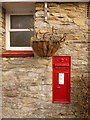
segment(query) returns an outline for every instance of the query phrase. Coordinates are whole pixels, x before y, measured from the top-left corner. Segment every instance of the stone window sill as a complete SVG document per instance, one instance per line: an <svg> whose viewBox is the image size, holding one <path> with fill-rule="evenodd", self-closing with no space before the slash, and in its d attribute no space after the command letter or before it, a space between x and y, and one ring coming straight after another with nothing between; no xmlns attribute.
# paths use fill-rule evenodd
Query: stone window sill
<svg viewBox="0 0 90 120"><path fill-rule="evenodd" d="M2 53L1 52L0 57L34 57L33 51L6 51Z"/></svg>

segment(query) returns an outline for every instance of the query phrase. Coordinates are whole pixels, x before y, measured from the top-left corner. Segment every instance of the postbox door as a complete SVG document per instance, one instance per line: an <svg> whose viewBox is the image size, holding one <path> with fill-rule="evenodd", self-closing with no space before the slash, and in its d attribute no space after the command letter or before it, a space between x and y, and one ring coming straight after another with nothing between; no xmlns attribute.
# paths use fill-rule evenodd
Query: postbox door
<svg viewBox="0 0 90 120"><path fill-rule="evenodd" d="M53 103L70 103L70 68L68 67L55 67L53 71Z"/></svg>

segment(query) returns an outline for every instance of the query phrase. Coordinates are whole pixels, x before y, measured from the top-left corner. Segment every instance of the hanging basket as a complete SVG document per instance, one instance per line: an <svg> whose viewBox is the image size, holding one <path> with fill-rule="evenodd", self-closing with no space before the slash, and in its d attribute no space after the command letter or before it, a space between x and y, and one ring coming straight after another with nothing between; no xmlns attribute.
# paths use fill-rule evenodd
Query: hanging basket
<svg viewBox="0 0 90 120"><path fill-rule="evenodd" d="M53 56L60 47L60 41L51 41L53 42L47 41L33 41L32 43L32 47L34 51L38 56L43 57L49 57Z"/></svg>

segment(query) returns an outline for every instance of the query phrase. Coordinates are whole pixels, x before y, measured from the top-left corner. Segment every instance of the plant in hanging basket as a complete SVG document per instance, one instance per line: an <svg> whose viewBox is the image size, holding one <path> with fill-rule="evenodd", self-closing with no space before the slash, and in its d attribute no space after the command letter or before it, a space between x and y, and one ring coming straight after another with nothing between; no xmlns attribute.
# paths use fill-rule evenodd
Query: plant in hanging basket
<svg viewBox="0 0 90 120"><path fill-rule="evenodd" d="M38 56L43 57L49 57L53 56L60 47L60 43L65 41L65 39L66 35L63 35L63 37L60 37L56 35L55 37L54 31L54 27L52 27L52 34L48 33L43 34L43 37L42 38L38 38L37 34L35 35L36 36L31 39L32 41L32 47L34 51ZM49 36L48 38L46 37Z"/></svg>

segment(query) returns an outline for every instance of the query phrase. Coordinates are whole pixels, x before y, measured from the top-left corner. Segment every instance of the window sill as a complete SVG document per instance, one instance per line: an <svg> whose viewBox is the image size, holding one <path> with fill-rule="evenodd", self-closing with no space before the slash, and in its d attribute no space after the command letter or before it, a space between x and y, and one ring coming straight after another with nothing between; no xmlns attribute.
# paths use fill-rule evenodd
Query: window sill
<svg viewBox="0 0 90 120"><path fill-rule="evenodd" d="M0 57L34 57L34 55L32 51L6 51L2 53L1 52Z"/></svg>

